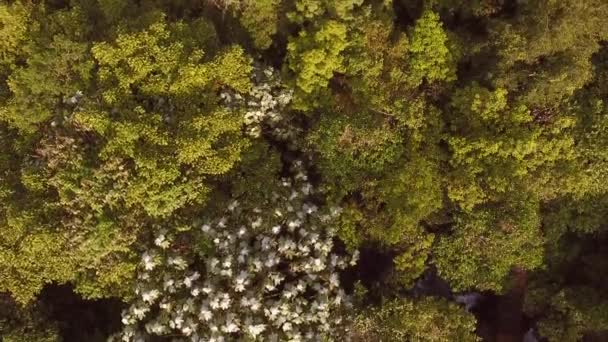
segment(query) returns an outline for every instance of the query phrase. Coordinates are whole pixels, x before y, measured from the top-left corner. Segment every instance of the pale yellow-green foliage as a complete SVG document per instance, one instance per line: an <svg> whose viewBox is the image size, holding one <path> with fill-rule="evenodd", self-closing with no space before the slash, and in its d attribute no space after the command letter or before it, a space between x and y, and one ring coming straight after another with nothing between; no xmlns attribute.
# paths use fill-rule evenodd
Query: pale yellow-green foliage
<svg viewBox="0 0 608 342"><path fill-rule="evenodd" d="M456 217L452 234L441 237L433 252L434 261L441 276L448 280L453 288L460 291L471 289L488 290L500 292L505 289L507 278L514 267L530 270L540 267L543 261L543 246L544 240L540 231L539 205L532 198L519 194L513 194L514 199L499 206L479 209L472 213L459 213Z"/></svg>
<svg viewBox="0 0 608 342"><path fill-rule="evenodd" d="M32 300L45 284L52 281L63 282L70 280L76 266L73 259L64 252L67 246L65 239L37 221L32 213L18 211L9 207L0 223L0 233L3 238L0 248L0 270L4 276L0 278L0 292L10 292L17 302L24 304Z"/></svg>
<svg viewBox="0 0 608 342"><path fill-rule="evenodd" d="M335 72L342 71L344 67L344 58L341 53L347 46L346 36L347 34L347 29L345 25L337 21L327 21L315 32L311 32L302 31L298 37L289 43L288 48L288 53L290 56L289 68L296 73L296 84L299 89L307 94L311 94L316 90L325 88L333 76Z"/></svg>
<svg viewBox="0 0 608 342"><path fill-rule="evenodd" d="M425 11L421 17L417 21L411 33L409 48L411 56L410 66L412 74L410 77L413 86L418 86L425 78L428 82L439 81L450 81L455 79L455 65L447 35L439 18L438 14L430 11Z"/></svg>
<svg viewBox="0 0 608 342"><path fill-rule="evenodd" d="M16 67L6 82L12 95L0 113L0 119L7 121L13 126L25 132L34 132L38 124L46 121L61 111L62 103L65 99L86 88L92 77L93 64L88 53L89 44L76 42L64 35L55 35L45 48L33 47L31 55L26 59L27 65Z"/></svg>
<svg viewBox="0 0 608 342"><path fill-rule="evenodd" d="M246 0L242 2L239 17L240 21L251 36L255 47L263 50L269 48L272 43L274 35L277 31L281 13L280 12L284 5L282 0Z"/></svg>
<svg viewBox="0 0 608 342"><path fill-rule="evenodd" d="M19 2L15 2L12 4L0 4L0 37L3 37L0 41L0 65L11 65L15 62L15 58L20 54L23 48L23 43L27 38L27 32L30 20L28 7Z"/></svg>
<svg viewBox="0 0 608 342"><path fill-rule="evenodd" d="M481 340L475 334L475 320L474 316L455 304L439 298L428 297L415 301L404 299L397 299L384 303L381 307L360 313L355 319L350 331L350 337L355 341L385 341L389 342L408 341L449 342L453 341L472 342Z"/></svg>
<svg viewBox="0 0 608 342"><path fill-rule="evenodd" d="M508 107L506 100L507 92L500 88L492 92L475 85L457 92L452 102L454 117L451 126L453 132L447 140L452 154L450 163L453 168L448 187L448 196L466 210L471 210L475 205L487 200L494 200L498 196L513 190L519 186L528 185L540 195L544 192L543 187L549 183L551 174L544 172L560 161L572 160L574 156L572 147L574 143L572 136L567 134L575 122L567 117L557 121L550 126L542 127L531 124L532 117L526 106Z"/></svg>
<svg viewBox="0 0 608 342"><path fill-rule="evenodd" d="M207 52L187 41L175 40L173 35L176 31L179 37L186 30L182 24L170 26L162 20L139 32L120 34L114 43L100 43L93 47L93 54L100 66L99 79L103 88L103 97L108 107L99 108L92 106L87 110L76 113L75 120L86 129L91 129L107 138L107 143L102 152L104 158L119 154L134 161L136 178L132 180L124 201L129 206L141 204L150 215L165 216L189 203L200 202L208 191L204 183L205 175L217 175L227 172L240 159L240 153L247 145L247 141L239 137L242 120L238 113L221 109L215 93L224 87L243 93L250 89L249 74L252 70L249 59L240 47L233 47L219 52L211 51ZM136 100L140 95L157 104L154 108L147 108ZM120 120L109 120L111 110L120 112ZM183 174L182 169L187 164L192 170L190 174ZM229 144L216 146L218 142L229 138ZM205 34L199 34L204 42Z"/></svg>
<svg viewBox="0 0 608 342"><path fill-rule="evenodd" d="M605 19L608 14L608 4L601 0L578 1L573 0L563 1L532 1L520 6L519 15L512 20L492 24L491 39L497 45L500 58L500 73L495 81L498 86L522 92L522 99L531 105L552 107L581 88L591 80L593 71L591 56L600 49L600 42L608 38L608 30L605 24Z"/></svg>

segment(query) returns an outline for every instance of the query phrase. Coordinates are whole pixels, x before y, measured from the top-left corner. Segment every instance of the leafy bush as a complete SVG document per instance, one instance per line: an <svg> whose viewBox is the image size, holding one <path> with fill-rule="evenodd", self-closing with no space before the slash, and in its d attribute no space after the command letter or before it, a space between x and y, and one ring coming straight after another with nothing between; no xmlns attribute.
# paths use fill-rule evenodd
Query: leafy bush
<svg viewBox="0 0 608 342"><path fill-rule="evenodd" d="M442 299L427 297L417 301L398 299L385 303L379 308L360 313L355 320L351 329L351 337L353 341L371 341L375 340L391 342L404 341L418 341L441 342L455 341L472 342L481 340L474 334L475 328L475 320L474 316L455 304Z"/></svg>

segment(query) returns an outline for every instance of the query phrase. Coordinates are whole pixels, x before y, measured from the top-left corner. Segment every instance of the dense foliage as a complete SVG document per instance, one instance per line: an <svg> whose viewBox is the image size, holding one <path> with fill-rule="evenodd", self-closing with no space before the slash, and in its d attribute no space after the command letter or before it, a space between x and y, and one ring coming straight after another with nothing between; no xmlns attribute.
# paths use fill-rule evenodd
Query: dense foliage
<svg viewBox="0 0 608 342"><path fill-rule="evenodd" d="M64 319L45 291L66 284L82 303L120 302L124 308L110 314L123 325L95 338L128 341L169 340L200 341L466 341L491 340L480 312L456 302L457 293L476 292L492 297L522 299L516 313L527 317L534 334L555 342L605 337L608 330L608 151L608 3L604 0L101 0L0 0L0 341L70 341L79 330ZM81 328L80 340L93 340L91 333ZM427 283L436 278L446 290Z"/></svg>

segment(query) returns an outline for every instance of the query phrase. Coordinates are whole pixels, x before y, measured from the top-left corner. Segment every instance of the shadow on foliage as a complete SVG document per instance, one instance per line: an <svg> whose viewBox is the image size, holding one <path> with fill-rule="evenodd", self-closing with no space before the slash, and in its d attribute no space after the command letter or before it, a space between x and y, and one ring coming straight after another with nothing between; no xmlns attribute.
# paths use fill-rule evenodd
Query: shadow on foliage
<svg viewBox="0 0 608 342"><path fill-rule="evenodd" d="M68 342L85 341L89 342L106 341L109 336L121 329L121 312L125 305L120 300L116 299L84 300L78 294L74 292L72 287L68 285L56 285L54 284L45 286L38 299L48 307L49 318L57 323L63 341Z"/></svg>

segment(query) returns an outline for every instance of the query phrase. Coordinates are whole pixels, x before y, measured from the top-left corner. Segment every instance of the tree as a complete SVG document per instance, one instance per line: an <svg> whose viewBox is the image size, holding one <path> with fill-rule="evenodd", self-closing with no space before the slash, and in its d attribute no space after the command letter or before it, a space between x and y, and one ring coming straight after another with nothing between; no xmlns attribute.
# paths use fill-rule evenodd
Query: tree
<svg viewBox="0 0 608 342"><path fill-rule="evenodd" d="M7 34L15 39L19 31L22 36L28 31L28 39L21 38L20 51L12 51L13 61L5 65L11 65L11 73L6 82L10 94L5 103L0 109L0 119L8 122L14 127L28 134L35 132L38 125L52 118L58 119L65 115L69 108L65 102L78 91L84 91L89 85L93 63L88 52L90 44L78 41L83 38L82 27L82 13L78 7L70 11L61 11L51 14L46 22L42 23L33 20L34 18L44 14L44 7L30 5L30 16L22 17L17 22L7 23L7 29L15 25L16 32ZM15 13L13 18L19 18L19 14L26 10L24 6L16 3L12 6ZM17 55L20 63L15 64ZM7 58L12 52L7 51Z"/></svg>
<svg viewBox="0 0 608 342"><path fill-rule="evenodd" d="M608 38L608 31L603 23L603 19L608 13L608 5L601 1L562 1L558 2L543 1L518 4L516 15L510 20L496 20L491 25L491 38L495 43L500 61L498 68L499 72L495 82L497 86L506 88L510 91L519 94L525 103L531 106L552 107L571 96L575 90L582 88L592 77L591 56L600 49L599 42Z"/></svg>
<svg viewBox="0 0 608 342"><path fill-rule="evenodd" d="M238 15L241 23L252 37L254 46L259 49L263 50L269 48L272 44L274 35L277 33L279 23L284 15L281 10L284 6L281 0L272 0L258 1L246 0L239 3L238 8Z"/></svg>
<svg viewBox="0 0 608 342"><path fill-rule="evenodd" d="M474 85L455 92L451 105L452 118L450 124L451 132L447 138L452 153L450 163L454 170L449 177L448 196L466 210L471 210L475 205L488 201L495 201L508 192L521 187L530 189L540 197L548 197L551 193L551 172L545 172L561 162L567 162L574 159L574 140L568 132L575 122L572 117L563 117L548 125L543 126L536 124L529 110L524 105L514 106L508 104L506 91L502 88L493 91Z"/></svg>
<svg viewBox="0 0 608 342"><path fill-rule="evenodd" d="M441 276L448 280L454 289L463 291L471 289L490 290L500 293L505 289L506 280L511 270L515 267L530 270L540 267L543 262L543 239L540 233L540 221L538 203L532 198L525 198L513 203L501 203L495 206L489 205L485 208L477 210L471 213L462 213L455 217L455 224L451 235L442 236L433 250L434 254L433 260Z"/></svg>
<svg viewBox="0 0 608 342"><path fill-rule="evenodd" d="M201 20L186 24L182 22L168 24L159 12L146 12L145 16L156 20L149 27L131 32L125 27L115 38L92 45L87 41L87 17L79 6L67 10L51 11L48 17L35 17L41 29L25 44L27 56L23 64L14 67L8 82L11 91L1 117L10 127L20 130L15 143L7 145L8 150L17 152L17 156L3 161L2 199L11 203L0 214L0 228L6 237L0 250L0 267L5 275L0 285L1 291L10 291L19 302L30 302L46 283L73 281L79 293L90 298L109 296L129 297L136 264L134 246L146 227L189 205L203 202L210 188L203 180L228 172L239 160L241 151L247 148L249 139L241 135L242 113L222 104L218 91L229 89L244 93L249 91L250 62L241 48L229 47L222 51L202 51L216 45L214 29ZM13 134L9 127L3 127L4 132Z"/></svg>
<svg viewBox="0 0 608 342"><path fill-rule="evenodd" d="M329 20L320 25L319 29L313 32L301 31L298 37L289 42L288 47L288 63L289 67L296 75L296 85L302 94L303 100L318 93L323 93L334 73L342 71L344 67L344 62L342 54L347 45L346 37L347 33L347 29L345 25L337 21ZM306 105L302 102L301 107L306 110Z"/></svg>
<svg viewBox="0 0 608 342"><path fill-rule="evenodd" d="M382 307L364 311L356 317L351 330L351 338L355 341L368 341L372 340L391 341L431 341L435 342L444 341L477 341L481 340L474 333L476 323L474 316L456 305L443 299L426 297L418 300L402 299L396 299L383 304Z"/></svg>
<svg viewBox="0 0 608 342"><path fill-rule="evenodd" d="M3 111L3 119L9 122L12 126L29 133L35 132L37 124L45 122L54 117L60 121L68 110L66 103L71 97L87 88L92 77L93 64L88 53L89 48L88 44L74 42L67 37L56 34L45 51L38 50L33 52L27 60L27 68L18 68L12 73L7 82L12 95Z"/></svg>
<svg viewBox="0 0 608 342"><path fill-rule="evenodd" d="M241 118L238 114L221 108L215 92L223 85L245 93L249 88L248 74L251 70L248 59L239 48L232 48L201 64L206 54L201 49L206 41L195 41L208 36L197 31L200 26L184 27L182 22L170 27L162 20L141 32L119 35L114 45L103 43L94 46L92 51L100 66L99 81L103 101L100 107L94 102L86 103L74 116L74 123L83 130L95 133L107 141L100 153L101 159L116 158L132 161L135 173L124 199L127 206L142 205L147 214L158 217L166 216L189 203L200 203L208 190L202 181L207 176L225 173L238 161L240 152L247 146L247 141L240 137ZM173 41L172 34L183 34L180 30L191 30L190 42ZM220 141L230 142L223 147Z"/></svg>
<svg viewBox="0 0 608 342"><path fill-rule="evenodd" d="M411 72L410 81L413 86L418 86L424 79L428 82L439 81L450 81L455 79L455 64L453 60L454 56L450 50L450 43L437 14L427 10L422 15L417 21L410 34L411 38L411 42L409 46L409 51L411 55L410 68Z"/></svg>
<svg viewBox="0 0 608 342"><path fill-rule="evenodd" d="M300 339L313 340L330 338L334 333L333 328L340 325L339 309L346 299L336 272L346 267L349 259L333 252L333 236L336 232L331 227L331 222L340 211L327 208L319 208L309 200L316 193L307 179L300 160L292 166L293 179L285 179L280 184L269 184L265 190L266 200L262 203L250 202L248 198L232 199L219 218L203 221L201 227L184 233L161 233L155 237L154 244L144 252L137 282L137 298L123 314L124 329L122 339L150 338L155 335L166 336L178 334L188 338L220 339L233 338L256 340ZM140 328L142 320L145 324L145 332ZM265 212L259 208L258 204L264 204ZM185 241L196 241L190 245Z"/></svg>
<svg viewBox="0 0 608 342"><path fill-rule="evenodd" d="M566 233L550 242L547 256L547 269L537 272L532 279L528 293L525 299L525 310L527 314L536 318L539 333L550 341L579 341L592 332L605 330L608 326L608 307L607 294L603 285L606 280L606 252L603 246L605 239L605 227L602 223L593 233L586 231L589 227L577 228L578 219L568 220L568 227L577 234ZM597 213L581 213L581 224L585 226L586 220ZM550 228L555 223L551 220L546 223ZM600 216L605 217L605 209Z"/></svg>
<svg viewBox="0 0 608 342"><path fill-rule="evenodd" d="M30 22L30 17L28 13L28 8L23 4L19 2L11 4L0 4L0 22L2 26L0 33L4 38L0 44L0 65L4 68L8 68L13 67L17 59L22 53L23 48Z"/></svg>

